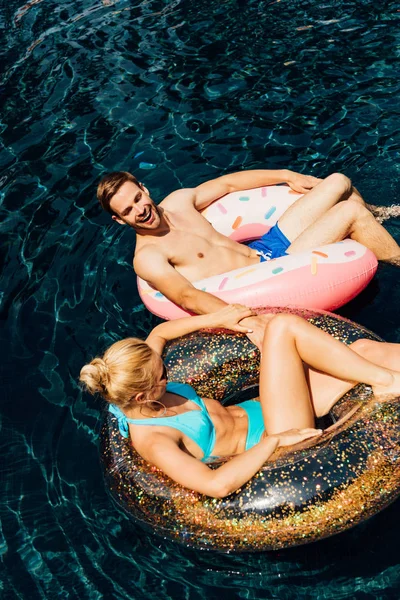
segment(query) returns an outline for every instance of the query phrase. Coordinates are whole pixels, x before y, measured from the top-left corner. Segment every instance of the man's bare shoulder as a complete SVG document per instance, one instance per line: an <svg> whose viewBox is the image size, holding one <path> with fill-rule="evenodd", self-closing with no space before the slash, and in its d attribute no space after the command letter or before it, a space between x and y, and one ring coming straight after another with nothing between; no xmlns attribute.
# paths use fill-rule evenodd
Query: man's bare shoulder
<svg viewBox="0 0 400 600"><path fill-rule="evenodd" d="M135 251L133 262L133 267L137 275L147 280L150 269L156 265L168 264L168 257L162 246L154 243L145 244Z"/></svg>
<svg viewBox="0 0 400 600"><path fill-rule="evenodd" d="M160 204L160 206L167 209L171 209L177 207L181 207L184 205L190 206L194 206L196 195L194 188L182 188L184 189L177 190L168 195Z"/></svg>

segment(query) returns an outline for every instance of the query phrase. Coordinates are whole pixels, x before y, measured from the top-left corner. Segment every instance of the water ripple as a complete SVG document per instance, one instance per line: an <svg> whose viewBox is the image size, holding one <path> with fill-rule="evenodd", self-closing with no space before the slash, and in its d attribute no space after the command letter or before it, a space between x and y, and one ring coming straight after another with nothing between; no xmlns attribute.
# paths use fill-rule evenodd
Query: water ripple
<svg viewBox="0 0 400 600"><path fill-rule="evenodd" d="M2 238L1 335L4 356L0 369L2 384L1 450L4 457L0 473L6 500L0 506L0 563L4 576L0 585L4 598L219 598L226 595L250 598L394 598L399 587L397 503L363 526L325 542L280 553L219 556L176 546L140 529L115 507L104 488L97 450L102 404L82 394L76 382L81 365L113 341L127 335L145 335L157 321L140 302L131 265L135 241L132 232L114 225L100 209L95 198L95 187L104 170L132 169L147 184L156 202L178 186L194 186L207 179L242 168L290 168L323 176L334 171L345 171L369 201L386 207L400 203L399 178L400 135L398 98L400 90L399 15L396 2L285 0L265 3L254 0L231 2L143 0L133 4L123 0L32 0L24 4L12 0L0 10L0 30L2 34L0 89L3 101L0 129L0 234ZM384 264L365 293L341 311L390 340L400 342L398 307L400 292L396 268ZM388 230L400 240L399 216L387 222Z"/></svg>

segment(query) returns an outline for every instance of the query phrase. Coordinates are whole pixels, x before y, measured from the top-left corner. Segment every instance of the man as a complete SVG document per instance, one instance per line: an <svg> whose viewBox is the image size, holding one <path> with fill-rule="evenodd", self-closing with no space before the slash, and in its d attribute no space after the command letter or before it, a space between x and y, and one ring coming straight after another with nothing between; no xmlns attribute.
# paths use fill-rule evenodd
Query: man
<svg viewBox="0 0 400 600"><path fill-rule="evenodd" d="M378 223L346 176L336 173L323 180L286 170L250 170L223 176L204 183L193 189L181 189L170 194L157 206L152 200L146 187L130 174L125 172L110 173L101 180L97 193L101 205L119 224L131 226L138 234L133 266L137 274L174 302L187 310L200 314L213 312L224 306L224 302L212 295L196 289L191 282L287 254L297 253L319 245L332 243L350 237L370 248L380 260L399 262L400 248L387 231ZM274 228L259 240L247 246L238 243L217 232L199 212L217 199L231 192L285 182L292 190L305 194L286 211ZM240 330L253 329L250 339L258 344L265 323L258 316L242 320Z"/></svg>

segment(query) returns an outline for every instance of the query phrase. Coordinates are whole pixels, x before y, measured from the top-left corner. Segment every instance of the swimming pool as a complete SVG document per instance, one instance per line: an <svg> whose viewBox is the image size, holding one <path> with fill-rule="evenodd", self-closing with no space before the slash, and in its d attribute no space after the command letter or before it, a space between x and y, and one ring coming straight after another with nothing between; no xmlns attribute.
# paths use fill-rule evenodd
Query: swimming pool
<svg viewBox="0 0 400 600"><path fill-rule="evenodd" d="M139 530L113 505L103 485L97 449L102 406L80 392L76 382L80 367L100 348L123 336L145 335L156 320L141 307L131 266L134 234L113 224L97 205L94 189L103 170L131 169L144 181L156 201L177 187L190 186L239 168L288 168L322 176L341 170L351 177L368 201L386 205L400 203L399 176L400 15L397 2L284 0L269 2L234 0L224 2L95 0L32 0L21 7L16 0L2 1L0 15L2 46L0 162L1 225L4 256L1 295L2 455L1 478L5 496L0 508L1 593L3 598L222 598L397 598L400 584L398 502L367 523L354 530L321 543L279 553L229 556L195 552L160 540ZM382 264L374 281L360 297L340 311L389 340L400 342L398 269ZM392 218L386 226L400 240L400 221Z"/></svg>

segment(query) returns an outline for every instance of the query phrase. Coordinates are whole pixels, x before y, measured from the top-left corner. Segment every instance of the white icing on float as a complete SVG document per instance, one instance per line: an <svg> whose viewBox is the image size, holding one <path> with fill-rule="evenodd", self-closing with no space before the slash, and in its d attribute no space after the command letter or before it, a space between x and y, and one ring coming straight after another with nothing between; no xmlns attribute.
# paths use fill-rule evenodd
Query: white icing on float
<svg viewBox="0 0 400 600"><path fill-rule="evenodd" d="M375 274L377 267L377 259L371 251L354 240L345 241L314 248L308 251L245 267L194 282L194 287L212 294L228 303L241 303L250 307L265 306L286 306L302 308L314 308L332 311L347 303L363 290ZM239 242L257 239L269 231L283 214L301 195L294 192L287 186L269 186L229 194L211 204L202 213L217 231ZM186 311L172 302L142 279L138 277L138 290L144 304L153 313L165 319L174 319L187 315Z"/></svg>

